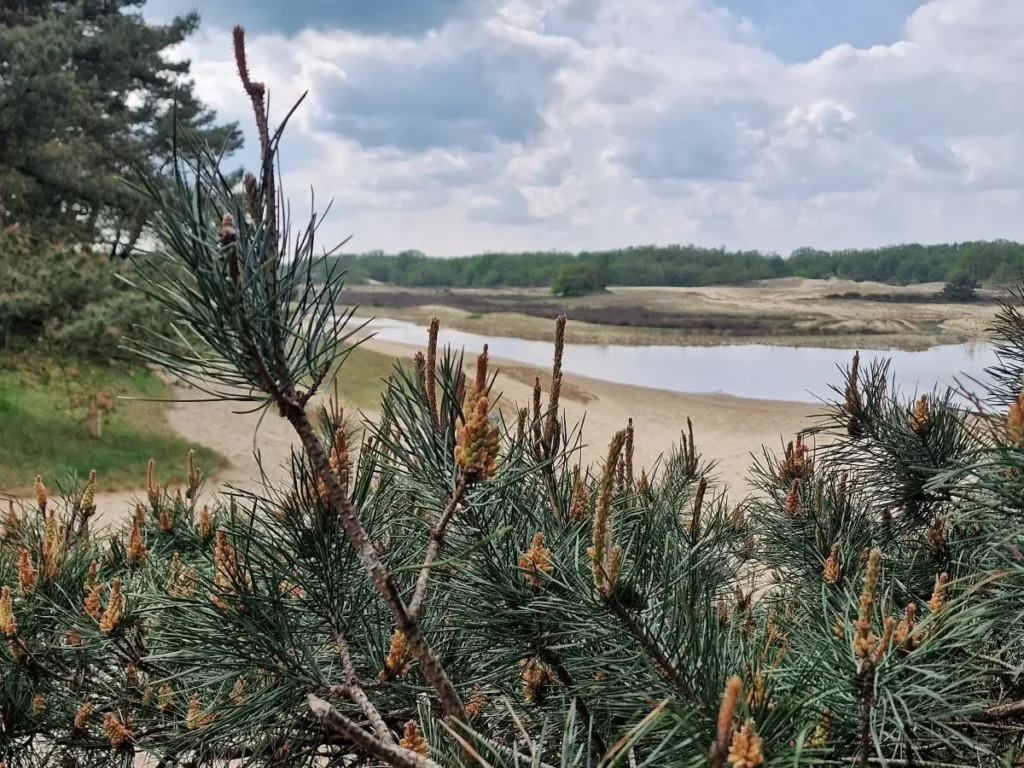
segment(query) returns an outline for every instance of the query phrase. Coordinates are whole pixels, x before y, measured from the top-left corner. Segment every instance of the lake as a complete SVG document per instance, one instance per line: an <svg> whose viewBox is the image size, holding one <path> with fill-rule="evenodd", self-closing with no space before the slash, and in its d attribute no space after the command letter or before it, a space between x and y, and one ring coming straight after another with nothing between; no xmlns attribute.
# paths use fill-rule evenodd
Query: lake
<svg viewBox="0 0 1024 768"><path fill-rule="evenodd" d="M715 393L747 398L807 402L835 397L829 385L839 385L842 380L841 368L848 366L855 350L759 345L697 346L670 346L566 345L562 370L569 373L612 382L686 393ZM874 358L890 358L897 385L907 395L929 392L936 386L954 385L957 378L968 385L967 377L984 380L983 370L997 362L991 346L981 341L967 344L939 346L920 352L861 350L862 369ZM467 357L472 358L488 343L490 356L550 369L553 343L505 337L490 337L441 328L439 344L466 349ZM367 328L378 340L426 346L427 328L402 321L382 318L371 321Z"/></svg>

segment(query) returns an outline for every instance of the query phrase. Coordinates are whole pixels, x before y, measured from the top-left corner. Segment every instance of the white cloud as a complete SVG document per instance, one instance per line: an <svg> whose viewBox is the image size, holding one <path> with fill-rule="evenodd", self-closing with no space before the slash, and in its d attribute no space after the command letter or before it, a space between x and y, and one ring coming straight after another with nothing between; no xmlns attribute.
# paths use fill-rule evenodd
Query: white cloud
<svg viewBox="0 0 1024 768"><path fill-rule="evenodd" d="M654 242L686 242L787 251L801 245L848 247L899 241L1024 237L1020 208L1024 174L1024 3L1016 0L930 0L910 15L898 43L864 49L841 45L810 61L787 65L759 46L750 23L704 0L508 0L502 4L480 3L476 15L455 15L431 32L409 36L333 31L254 36L250 43L251 70L268 84L278 113L305 89L311 92L284 147L288 189L295 195L312 184L319 199L337 198L328 232L354 235L353 250L414 248L444 254L515 248L595 248ZM235 79L227 31L211 28L185 46L201 96L225 116L249 123L248 105Z"/></svg>

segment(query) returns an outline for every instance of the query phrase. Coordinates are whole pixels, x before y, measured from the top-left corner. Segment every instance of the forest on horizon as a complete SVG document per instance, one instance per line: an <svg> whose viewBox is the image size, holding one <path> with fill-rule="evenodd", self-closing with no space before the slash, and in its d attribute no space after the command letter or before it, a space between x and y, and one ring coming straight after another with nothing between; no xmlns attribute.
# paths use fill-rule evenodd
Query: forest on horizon
<svg viewBox="0 0 1024 768"><path fill-rule="evenodd" d="M910 284L953 281L964 278L991 284L1011 284L1024 277L1024 244L1004 240L927 245L904 244L868 249L820 250L800 247L787 257L755 250L731 250L684 245L657 246L647 245L612 250L571 253L554 251L492 252L460 257L433 257L414 250L390 255L380 251L358 254L334 254L323 261L322 270L344 270L350 283L376 282L412 287L547 287L567 265L586 265L603 285L664 286L685 287L740 283L783 277L836 278L906 285Z"/></svg>

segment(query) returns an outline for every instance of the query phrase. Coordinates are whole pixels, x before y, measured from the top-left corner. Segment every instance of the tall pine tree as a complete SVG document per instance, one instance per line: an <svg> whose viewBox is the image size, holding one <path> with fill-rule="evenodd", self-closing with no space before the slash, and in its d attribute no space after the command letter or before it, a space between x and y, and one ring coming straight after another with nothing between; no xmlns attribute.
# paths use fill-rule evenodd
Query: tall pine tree
<svg viewBox="0 0 1024 768"><path fill-rule="evenodd" d="M172 125L197 134L203 142L231 154L241 146L242 136L237 124L217 124L216 115L199 101L189 78L189 61L168 61L167 52L195 31L200 19L194 12L165 24L152 24L141 15L145 0L17 0L0 5L0 200L5 224L17 223L42 235L58 230L81 243L109 242L116 238L130 246L137 241L151 213L145 198L123 184L122 177L141 171L160 177L172 155Z"/></svg>

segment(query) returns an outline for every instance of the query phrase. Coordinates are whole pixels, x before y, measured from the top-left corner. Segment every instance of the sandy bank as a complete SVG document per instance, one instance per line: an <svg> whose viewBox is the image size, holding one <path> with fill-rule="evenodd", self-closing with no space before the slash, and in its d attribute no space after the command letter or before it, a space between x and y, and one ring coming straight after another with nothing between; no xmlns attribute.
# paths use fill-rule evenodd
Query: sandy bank
<svg viewBox="0 0 1024 768"><path fill-rule="evenodd" d="M736 499L747 491L745 479L752 453L759 453L761 445L777 448L807 424L816 407L805 404L745 399L713 394L681 394L566 375L566 381L586 396L562 401L570 424L585 419L583 459L590 462L599 459L612 435L633 417L636 433L636 459L638 466L650 466L679 440L688 416L693 422L698 449L718 464L716 475ZM226 456L232 465L210 482L211 490L228 485L248 489L258 486L259 468L254 450L258 448L263 469L272 481L283 478L289 451L295 440L289 425L272 411L262 415L237 413L244 408L232 403L188 402L195 392L177 387L178 401L168 414L170 425L188 440L211 447ZM531 393L528 374L534 371L520 364L495 359L494 366L515 368L515 376L499 375L496 386L502 395L499 406L511 421L518 407L529 404ZM97 502L102 521L113 521L127 514L139 492L100 493ZM400 357L411 357L417 347L375 341L367 342L368 349ZM467 349L467 362L471 363L477 350ZM377 413L365 410L365 415L373 419Z"/></svg>

